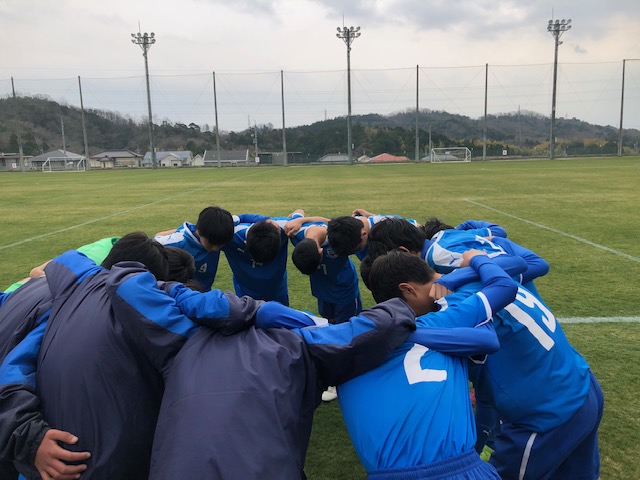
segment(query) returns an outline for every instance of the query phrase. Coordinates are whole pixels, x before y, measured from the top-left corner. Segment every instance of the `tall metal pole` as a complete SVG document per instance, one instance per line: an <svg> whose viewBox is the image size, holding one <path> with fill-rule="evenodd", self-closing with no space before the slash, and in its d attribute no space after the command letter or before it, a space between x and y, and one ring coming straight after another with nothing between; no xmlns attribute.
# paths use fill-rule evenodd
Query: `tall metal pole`
<svg viewBox="0 0 640 480"><path fill-rule="evenodd" d="M16 107L16 115L15 119L16 127L16 134L18 143L19 155L19 160L21 171L24 172L25 170L25 162L23 152L21 135L17 112L19 111ZM15 104L15 101L16 96L13 77L11 77L12 92Z"/></svg>
<svg viewBox="0 0 640 480"><path fill-rule="evenodd" d="M215 123L216 144L218 163L218 167L221 167L221 158L220 141L218 121L217 97L216 89L215 70L213 73L213 81L214 101Z"/></svg>
<svg viewBox="0 0 640 480"><path fill-rule="evenodd" d="M286 141L285 113L284 93L284 89L283 70L281 70L281 91L282 113L282 128L283 150L284 157L283 160L283 165L287 167L288 163Z"/></svg>
<svg viewBox="0 0 640 480"><path fill-rule="evenodd" d="M415 161L418 162L420 161L419 150L419 64L416 67L416 105L415 128Z"/></svg>
<svg viewBox="0 0 640 480"><path fill-rule="evenodd" d="M342 28L338 27L336 36L344 41L347 47L347 76L348 98L347 132L348 142L348 162L351 166L353 162L352 153L352 148L351 115L351 98L350 57L351 45L355 39L361 35L360 28L359 26L354 28L353 26L349 27L343 26Z"/></svg>
<svg viewBox="0 0 640 480"><path fill-rule="evenodd" d="M83 134L84 144L85 168L87 171L90 170L89 152L88 147L87 132L86 128L83 101L82 89L80 76L78 76L79 89L81 112L81 118Z"/></svg>
<svg viewBox="0 0 640 480"><path fill-rule="evenodd" d="M485 87L484 110L483 133L483 161L486 161L487 143L487 115L488 93L488 62L485 65Z"/></svg>
<svg viewBox="0 0 640 480"><path fill-rule="evenodd" d="M132 38L131 42L138 45L142 48L144 58L148 105L149 125L149 139L152 164L152 169L157 169L157 164L154 141L153 130L153 124L151 103L150 88L148 64L148 51L150 48L156 41L154 33L148 34L146 32L142 35L139 31L137 34L131 34Z"/></svg>
<svg viewBox="0 0 640 480"><path fill-rule="evenodd" d="M622 156L623 146L623 122L624 102L625 80L625 73L626 59L623 59L622 77L621 98L620 123L619 130L618 153L618 157Z"/></svg>
<svg viewBox="0 0 640 480"><path fill-rule="evenodd" d="M553 83L551 120L550 135L550 159L554 159L555 153L555 128L556 106L557 74L558 52L558 47L563 43L559 40L564 32L571 29L571 19L563 20L550 20L548 23L548 30L554 38L555 43L554 58Z"/></svg>

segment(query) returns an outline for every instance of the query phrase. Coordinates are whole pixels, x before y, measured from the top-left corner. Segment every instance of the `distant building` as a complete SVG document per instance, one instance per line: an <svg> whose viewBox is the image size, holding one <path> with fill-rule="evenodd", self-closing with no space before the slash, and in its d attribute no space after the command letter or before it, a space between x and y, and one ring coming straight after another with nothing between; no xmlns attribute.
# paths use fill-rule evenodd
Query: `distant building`
<svg viewBox="0 0 640 480"><path fill-rule="evenodd" d="M223 166L229 166L248 165L250 160L249 155L249 150L220 150L220 157L218 159L217 150L205 150L203 159L204 166L210 167Z"/></svg>
<svg viewBox="0 0 640 480"><path fill-rule="evenodd" d="M90 156L89 160L90 168L108 169L110 168L123 167L136 168L141 166L142 159L142 155L128 150L125 149L121 150L114 150L104 151Z"/></svg>
<svg viewBox="0 0 640 480"><path fill-rule="evenodd" d="M20 164L20 157L19 153L0 153L0 171L20 171L22 168ZM25 170L30 168L30 156L23 156L23 160L25 163Z"/></svg>
<svg viewBox="0 0 640 480"><path fill-rule="evenodd" d="M160 151L156 153L156 159L158 167L189 167L193 165L193 155L191 151ZM144 155L142 162L142 167L152 167L151 154L152 153L148 152Z"/></svg>
<svg viewBox="0 0 640 480"><path fill-rule="evenodd" d="M349 159L348 154L329 154L322 156L319 160L320 163L348 163Z"/></svg>
<svg viewBox="0 0 640 480"><path fill-rule="evenodd" d="M204 159L202 155L198 154L193 157L193 161L192 166L196 167L200 167L204 166Z"/></svg>

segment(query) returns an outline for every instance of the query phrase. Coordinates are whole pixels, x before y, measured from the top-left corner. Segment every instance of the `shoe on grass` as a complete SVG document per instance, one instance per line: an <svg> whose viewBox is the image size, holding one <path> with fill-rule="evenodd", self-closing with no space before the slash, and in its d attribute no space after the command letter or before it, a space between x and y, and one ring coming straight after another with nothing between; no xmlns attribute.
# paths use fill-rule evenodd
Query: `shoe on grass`
<svg viewBox="0 0 640 480"><path fill-rule="evenodd" d="M326 391L325 390L322 394L322 401L327 402L334 401L337 397L337 391L335 386L329 386Z"/></svg>

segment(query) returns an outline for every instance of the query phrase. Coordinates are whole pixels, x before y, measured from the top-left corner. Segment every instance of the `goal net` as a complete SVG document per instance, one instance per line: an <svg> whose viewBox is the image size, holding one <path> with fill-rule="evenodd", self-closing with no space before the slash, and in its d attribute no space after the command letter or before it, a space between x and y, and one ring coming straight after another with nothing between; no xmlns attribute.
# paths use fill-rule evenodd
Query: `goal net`
<svg viewBox="0 0 640 480"><path fill-rule="evenodd" d="M79 157L75 158L67 157L48 157L42 165L42 172L77 172L86 170L86 161L85 157Z"/></svg>
<svg viewBox="0 0 640 480"><path fill-rule="evenodd" d="M466 147L449 147L447 148L432 148L430 154L431 163L460 162L471 162L471 151Z"/></svg>

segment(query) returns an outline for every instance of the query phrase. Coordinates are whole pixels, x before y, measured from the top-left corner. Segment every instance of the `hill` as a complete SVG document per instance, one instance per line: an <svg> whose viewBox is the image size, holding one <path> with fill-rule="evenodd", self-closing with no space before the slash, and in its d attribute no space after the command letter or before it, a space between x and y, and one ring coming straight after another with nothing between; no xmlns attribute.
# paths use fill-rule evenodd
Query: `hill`
<svg viewBox="0 0 640 480"><path fill-rule="evenodd" d="M84 153L84 143L81 111L77 107L60 104L45 97L0 98L0 152L18 152L17 126L19 126L24 155L33 155L63 147L77 153ZM373 114L352 116L352 135L355 156L385 153L413 157L415 150L415 111L408 110L387 116ZM487 116L488 155L500 155L503 149L508 149L511 155L545 155L548 150L549 118L529 111ZM127 149L144 154L148 147L148 126L116 112L96 110L85 110L85 121L90 154L113 149ZM426 147L430 134L433 146L466 146L481 152L484 120L439 111L421 110L419 114L421 156L426 154ZM556 145L561 153L572 155L605 154L616 154L619 131L615 127L594 125L575 119L558 118L556 122ZM327 153L345 152L347 142L346 119L342 117L286 129L287 151L301 152L301 157L314 160ZM164 122L154 126L154 137L157 150L190 150L195 154L216 148L215 134L194 124ZM221 148L225 150L254 149L253 129L238 132L221 132ZM256 127L260 151L282 151L282 131L270 125L261 125ZM623 141L626 150L637 150L640 131L635 129L624 130Z"/></svg>

